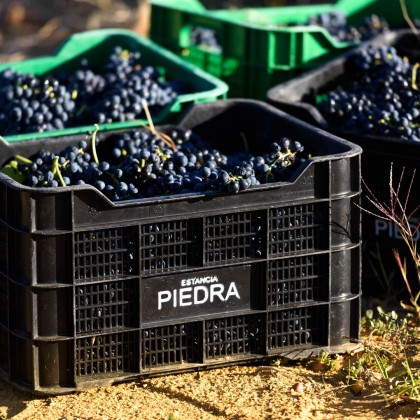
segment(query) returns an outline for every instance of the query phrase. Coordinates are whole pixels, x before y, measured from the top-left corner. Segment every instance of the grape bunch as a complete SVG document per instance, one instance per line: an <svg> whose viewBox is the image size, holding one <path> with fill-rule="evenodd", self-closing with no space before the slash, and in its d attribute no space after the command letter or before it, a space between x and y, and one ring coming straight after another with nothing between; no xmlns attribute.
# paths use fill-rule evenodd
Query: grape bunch
<svg viewBox="0 0 420 420"><path fill-rule="evenodd" d="M394 47L381 46L377 48L370 46L368 48L355 53L349 63L351 71L354 76L349 86L340 87L327 93L324 98L317 106L330 125L343 131L361 134L394 137L407 141L420 142L420 92L417 85L418 64L411 64L407 58L399 55Z"/></svg>
<svg viewBox="0 0 420 420"><path fill-rule="evenodd" d="M191 45L195 45L208 48L213 52L218 53L222 52L222 47L219 39L217 34L214 30L202 27L192 27L190 34L190 41Z"/></svg>
<svg viewBox="0 0 420 420"><path fill-rule="evenodd" d="M112 144L104 141L103 152L104 160L99 161L96 144L98 143L97 129L80 141L77 146L68 146L57 154L46 150L40 150L30 159L17 155L7 167L9 175L12 169L21 179L23 184L32 187L52 187L89 184L95 187L112 201L117 201L196 192L235 193L261 184L288 180L305 159L301 155L304 147L298 142L284 137L271 145L271 150L261 156L254 156L249 153L233 153L228 156L211 147L201 138L190 130L176 128L170 130L168 134L143 130L135 130L127 131L114 138Z"/></svg>
<svg viewBox="0 0 420 420"><path fill-rule="evenodd" d="M349 25L344 13L339 11L332 11L327 13L323 13L309 18L307 25L315 25L320 26L327 30L329 34L339 42L350 42L359 43L370 39L380 34L389 30L389 26L385 20L376 15L372 15L365 18L356 26Z"/></svg>
<svg viewBox="0 0 420 420"><path fill-rule="evenodd" d="M180 83L174 81L168 82L163 80L156 68L141 63L141 55L116 47L102 68L97 66L90 65L86 60L82 60L78 69L73 72L63 72L54 76L49 75L45 76L25 75L8 68L0 73L0 136L34 132L46 132L75 126L127 121L145 117L144 102L152 115L156 115L185 89Z"/></svg>
<svg viewBox="0 0 420 420"><path fill-rule="evenodd" d="M81 69L72 75L64 76L64 83L68 85L68 90L75 96L78 111L76 117L78 124L108 123L134 120L145 116L142 101L145 101L151 114L155 115L165 106L175 99L180 87L172 83L162 81L158 72L155 68L149 65L140 65L140 52L132 53L117 46L100 73L94 71L87 63L83 63Z"/></svg>
<svg viewBox="0 0 420 420"><path fill-rule="evenodd" d="M31 132L35 132L50 131L56 129L61 129L70 123L75 110L75 103L66 87L55 78L43 77L38 77L31 75L22 75L10 69L7 69L0 73L0 134L4 135Z"/></svg>

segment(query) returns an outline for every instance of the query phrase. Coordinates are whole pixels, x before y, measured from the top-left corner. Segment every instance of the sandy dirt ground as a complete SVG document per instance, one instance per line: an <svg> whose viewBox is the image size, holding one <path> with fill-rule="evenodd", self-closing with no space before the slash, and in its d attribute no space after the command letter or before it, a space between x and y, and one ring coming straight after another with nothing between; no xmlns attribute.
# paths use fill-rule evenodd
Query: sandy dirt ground
<svg viewBox="0 0 420 420"><path fill-rule="evenodd" d="M201 372L181 374L129 382L106 387L94 388L81 392L60 396L40 398L15 389L3 381L0 381L0 418L29 419L148 419L152 420L225 419L376 419L412 419L420 417L420 406L412 403L394 405L385 403L375 383L367 383L361 393L356 394L340 371L347 358L341 357L333 369L327 372L314 371L313 367L304 362L296 364L280 366L237 366Z"/></svg>
<svg viewBox="0 0 420 420"><path fill-rule="evenodd" d="M412 419L420 416L420 407L413 403L393 405L385 402L375 382L366 383L363 390L356 394L340 370L349 358L343 357L338 359L333 369L320 372L307 362L289 364L229 367L197 373L187 373L134 381L106 387L101 387L67 395L51 397L39 397L17 390L0 378L0 418L29 419L160 419L180 420L197 419L349 419ZM140 16L132 2L127 1L93 0L87 1L53 0L48 1L1 0L0 5L0 62L14 61L33 56L52 53L61 42L74 32L102 27L116 26L135 29L142 33L147 30L146 10Z"/></svg>

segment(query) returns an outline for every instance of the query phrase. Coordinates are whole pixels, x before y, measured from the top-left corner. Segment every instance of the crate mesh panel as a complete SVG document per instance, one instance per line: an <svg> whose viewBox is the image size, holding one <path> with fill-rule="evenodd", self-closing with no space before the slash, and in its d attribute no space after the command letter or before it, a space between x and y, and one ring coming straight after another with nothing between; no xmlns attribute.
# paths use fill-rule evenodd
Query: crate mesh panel
<svg viewBox="0 0 420 420"><path fill-rule="evenodd" d="M245 315L239 316L205 321L205 344L206 358L216 358L228 356L232 356L259 352L262 340L262 327L260 315Z"/></svg>
<svg viewBox="0 0 420 420"><path fill-rule="evenodd" d="M122 280L118 281L96 284L80 285L75 287L76 325L76 329L77 333L83 333L121 327L135 327L137 318L136 315L138 311L137 299L134 280Z"/></svg>
<svg viewBox="0 0 420 420"><path fill-rule="evenodd" d="M98 375L101 374L119 372L133 372L137 371L135 364L135 358L137 343L135 332L120 333L76 339L76 351L75 364L76 376Z"/></svg>
<svg viewBox="0 0 420 420"><path fill-rule="evenodd" d="M328 263L324 255L311 255L307 256L277 260L269 262L267 289L267 302L269 306L274 306L292 303L305 302L319 300L325 295L328 290L328 277L326 268Z"/></svg>
<svg viewBox="0 0 420 420"><path fill-rule="evenodd" d="M183 324L146 329L142 331L142 364L143 368L151 368L161 366L184 363L197 363L202 360L199 353L200 343L200 327L198 323L190 323L188 324Z"/></svg>
<svg viewBox="0 0 420 420"><path fill-rule="evenodd" d="M310 345L317 345L326 344L322 342L327 333L328 325L328 316L324 307L313 307L299 308L268 313L268 348L270 349Z"/></svg>
<svg viewBox="0 0 420 420"><path fill-rule="evenodd" d="M1 276L0 277L0 324L1 324L7 327L8 325L8 314L7 310L8 306L8 292L7 288L8 284L7 280Z"/></svg>
<svg viewBox="0 0 420 420"><path fill-rule="evenodd" d="M265 245L263 239L265 237L264 220L263 213L259 212L244 212L239 213L210 216L205 219L205 261L209 264L230 261L242 260L252 258L263 258Z"/></svg>
<svg viewBox="0 0 420 420"><path fill-rule="evenodd" d="M275 254L297 252L318 249L326 246L324 237L327 231L328 218L326 216L327 209L323 203L310 203L301 205L272 209L270 210L268 239L270 244L269 251L271 255Z"/></svg>
<svg viewBox="0 0 420 420"><path fill-rule="evenodd" d="M197 249L199 249L198 242L198 238L196 232L194 220L183 220L141 225L141 269L144 274L168 271L187 267L195 265Z"/></svg>
<svg viewBox="0 0 420 420"><path fill-rule="evenodd" d="M8 250L7 241L7 229L6 225L1 222L0 223L0 272L7 274L8 265L7 262L7 255L8 257L7 248Z"/></svg>
<svg viewBox="0 0 420 420"><path fill-rule="evenodd" d="M76 232L74 236L75 270L75 280L95 280L99 278L125 276L135 274L135 261L136 261L134 240L135 236L135 229L131 228L113 228L109 229L80 232Z"/></svg>
<svg viewBox="0 0 420 420"><path fill-rule="evenodd" d="M8 331L0 325L0 367L1 367L6 371L8 371L9 363L9 349L8 351L9 346Z"/></svg>

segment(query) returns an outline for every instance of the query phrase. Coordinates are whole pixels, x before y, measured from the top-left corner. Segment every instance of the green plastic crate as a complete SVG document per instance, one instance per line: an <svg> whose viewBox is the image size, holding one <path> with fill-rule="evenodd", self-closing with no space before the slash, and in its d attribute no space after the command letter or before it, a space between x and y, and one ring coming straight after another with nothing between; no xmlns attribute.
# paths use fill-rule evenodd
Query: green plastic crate
<svg viewBox="0 0 420 420"><path fill-rule="evenodd" d="M318 26L303 26L309 17L334 10L344 12L350 24L355 24L374 13L385 18L392 27L407 27L401 11L400 0L339 0L333 4L280 7L261 7L230 10L224 9L206 9L200 0L150 0L152 8L150 38L196 65L228 83L230 97L246 97L264 99L267 91L270 87L290 79L333 58L348 49L354 47L354 43L336 41L326 30ZM210 29L216 33L223 50L217 51L192 44L190 38L191 30L196 27ZM420 17L420 0L406 0L408 13L413 19Z"/></svg>
<svg viewBox="0 0 420 420"><path fill-rule="evenodd" d="M104 29L84 32L72 35L63 43L53 55L30 59L18 62L0 64L0 71L10 68L22 73L31 73L36 75L57 74L64 70L74 70L79 68L81 60L85 58L96 65L100 65L105 62L116 46L120 46L131 51L140 52L142 61L159 69L164 75L167 80L174 80L184 83L189 93L180 95L154 118L154 123L159 123L172 121L185 109L193 104L225 98L228 90L227 84L204 71L186 62L176 55L153 42L129 30L115 29ZM39 133L32 133L12 135L3 137L8 142L12 142L83 133L92 129L93 125L81 126ZM147 122L146 118L132 121L109 123L100 125L100 130L105 131L113 129L136 127Z"/></svg>

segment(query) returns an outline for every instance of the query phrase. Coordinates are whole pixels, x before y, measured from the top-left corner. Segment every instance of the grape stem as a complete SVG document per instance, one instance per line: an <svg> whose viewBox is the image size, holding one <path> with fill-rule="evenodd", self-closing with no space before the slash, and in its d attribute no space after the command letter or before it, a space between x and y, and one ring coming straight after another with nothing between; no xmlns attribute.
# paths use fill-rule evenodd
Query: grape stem
<svg viewBox="0 0 420 420"><path fill-rule="evenodd" d="M418 31L415 24L414 24L409 15L407 8L406 1L404 0L400 0L400 5L403 16L408 25L412 31L416 36L418 35Z"/></svg>
<svg viewBox="0 0 420 420"><path fill-rule="evenodd" d="M97 124L95 124L95 129L92 135L92 152L94 160L97 165L99 165L99 161L96 150L96 137L97 133L99 130L99 125Z"/></svg>
<svg viewBox="0 0 420 420"><path fill-rule="evenodd" d="M14 155L15 159L27 164L30 165L34 162L32 161L31 160L24 157L20 155Z"/></svg>
<svg viewBox="0 0 420 420"><path fill-rule="evenodd" d="M266 180L268 180L268 177L272 174L272 170L276 165L277 163L281 162L286 163L286 166L290 166L291 162L286 159L289 157L294 158L296 154L296 152L291 152L288 148L286 152L287 153L278 152L277 154L277 158L269 165L269 169L266 176Z"/></svg>
<svg viewBox="0 0 420 420"><path fill-rule="evenodd" d="M415 63L413 66L412 71L412 89L418 91L419 89L417 86L417 69L418 69L420 65L419 63Z"/></svg>
<svg viewBox="0 0 420 420"><path fill-rule="evenodd" d="M77 116L79 116L84 113L87 109L88 108L84 105L82 105L76 113Z"/></svg>
<svg viewBox="0 0 420 420"><path fill-rule="evenodd" d="M142 98L141 102L146 115L146 117L148 121L149 127L145 126L147 128L153 133L151 134L157 135L164 142L175 152L177 151L177 148L175 143L170 136L167 135L156 130L146 101Z"/></svg>
<svg viewBox="0 0 420 420"><path fill-rule="evenodd" d="M146 99L142 99L141 102L147 118L150 129L153 134L156 134L156 129L155 129L151 115L146 101L144 100Z"/></svg>
<svg viewBox="0 0 420 420"><path fill-rule="evenodd" d="M58 162L59 158L59 156L57 156L54 158L53 165L53 174L57 174L58 177L62 186L65 187L66 185L63 178L60 170L60 166Z"/></svg>

